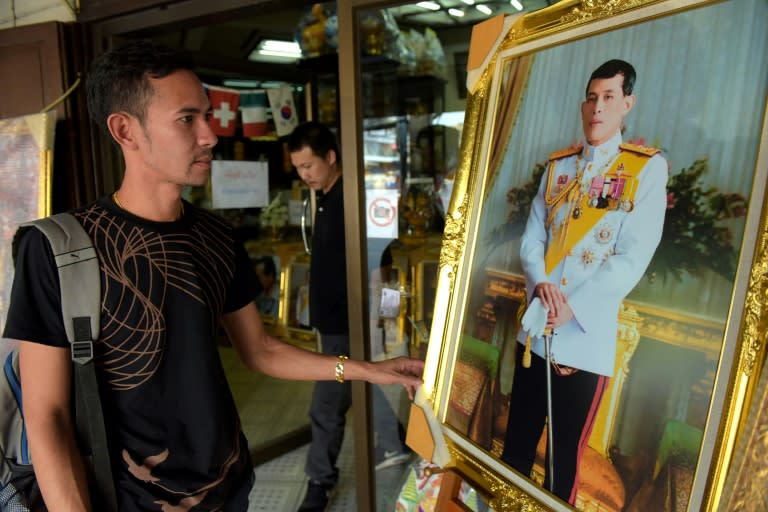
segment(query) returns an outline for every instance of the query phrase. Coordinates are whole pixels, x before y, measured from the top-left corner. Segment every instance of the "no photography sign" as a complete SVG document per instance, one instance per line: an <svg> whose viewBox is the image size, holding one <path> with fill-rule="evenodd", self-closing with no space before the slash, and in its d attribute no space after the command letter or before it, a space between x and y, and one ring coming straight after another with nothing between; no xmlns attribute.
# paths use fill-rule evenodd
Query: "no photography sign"
<svg viewBox="0 0 768 512"><path fill-rule="evenodd" d="M367 238L397 238L398 234L398 227L397 218L398 214L397 207L399 194L397 190L377 189L370 189L366 191L367 221Z"/></svg>

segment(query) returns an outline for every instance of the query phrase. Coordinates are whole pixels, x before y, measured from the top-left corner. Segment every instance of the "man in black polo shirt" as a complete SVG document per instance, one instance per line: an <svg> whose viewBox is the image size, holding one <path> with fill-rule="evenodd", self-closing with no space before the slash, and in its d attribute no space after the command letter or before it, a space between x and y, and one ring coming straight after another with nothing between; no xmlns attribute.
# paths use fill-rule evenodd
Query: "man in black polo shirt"
<svg viewBox="0 0 768 512"><path fill-rule="evenodd" d="M302 180L317 193L317 205L313 228L309 291L310 324L320 332L322 353L339 356L349 355L349 339L342 175L337 144L333 133L321 123L308 122L295 128L288 141L291 160ZM309 478L307 494L299 510L304 512L325 510L330 494L338 479L338 469L335 465L343 439L346 413L351 405L351 389L349 381L341 384L332 382L316 382L309 411L312 430L312 439L306 465L306 472Z"/></svg>
<svg viewBox="0 0 768 512"><path fill-rule="evenodd" d="M317 192L317 207L313 228L309 291L310 324L320 332L322 353L337 356L349 355L349 323L348 312L342 175L339 152L335 137L326 126L316 122L307 122L295 128L288 140L291 161L303 181ZM351 383L319 382L315 386L309 412L312 431L312 438L305 470L309 478L307 493L299 509L300 512L323 511L328 504L329 496L338 479L337 459L343 439L346 413L351 405ZM386 462L386 466L407 461L408 453L398 438L396 429L386 429L394 432L381 432L381 437L394 436L393 440L386 438L384 443L394 448ZM380 412L390 418L395 415L391 408L379 406ZM373 388L378 401L387 404L380 389ZM394 417L391 423L398 425Z"/></svg>

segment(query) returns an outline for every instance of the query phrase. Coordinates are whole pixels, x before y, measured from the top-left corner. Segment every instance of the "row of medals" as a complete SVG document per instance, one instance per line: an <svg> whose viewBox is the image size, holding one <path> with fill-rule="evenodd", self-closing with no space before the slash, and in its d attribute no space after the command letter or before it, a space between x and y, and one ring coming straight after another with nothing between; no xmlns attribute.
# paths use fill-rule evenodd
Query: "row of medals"
<svg viewBox="0 0 768 512"><path fill-rule="evenodd" d="M621 180L621 186L618 184L614 185L613 190L607 196L599 195L592 192L587 203L589 207L596 208L604 208L612 210L621 210L627 212L631 212L634 207L634 202L630 199L624 196L625 188L624 183L627 178L622 178L619 170L619 175L615 180ZM598 172L589 182L582 182L583 171L580 168L580 158L577 158L577 173L575 178L579 183L579 191L578 195L575 199L575 206L572 211L572 217L577 220L582 214L581 205L582 197L590 192L603 178L602 172ZM616 158L610 160L603 165L601 171L612 163ZM615 189L619 189L619 194L615 194Z"/></svg>

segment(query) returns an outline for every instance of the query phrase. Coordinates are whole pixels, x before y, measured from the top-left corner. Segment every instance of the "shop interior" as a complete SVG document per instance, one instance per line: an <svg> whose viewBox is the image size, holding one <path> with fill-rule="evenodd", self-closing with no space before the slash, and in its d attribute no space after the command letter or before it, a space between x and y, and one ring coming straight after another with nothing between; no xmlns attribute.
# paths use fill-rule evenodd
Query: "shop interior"
<svg viewBox="0 0 768 512"><path fill-rule="evenodd" d="M314 118L336 130L344 160L348 279L357 301L350 301L351 357L375 360L405 354L423 358L429 343L440 261L451 251L450 236L444 238L444 214L451 199L452 178L461 162L461 142L476 130L464 107L478 105L463 85L473 26L498 14L514 15L548 7L554 0L437 0L399 5L390 0L344 0L323 5L304 0L78 0L69 19L9 28L0 35L5 89L0 104L3 119L51 108L57 115L51 173L38 200L39 216L83 205L116 189L122 176L119 156L88 122L82 84L83 73L92 57L126 40L144 38L184 49L193 56L206 87L236 96L238 103L217 103L219 122L227 120L232 132L219 136L216 157L218 171L251 172L260 180L243 205L236 198L244 191L212 181L208 186L184 191L188 201L216 211L235 225L268 292L257 298L266 326L277 337L314 351L319 339L309 326L302 298L309 275L314 197L291 166L278 126ZM703 429L712 419L712 389L719 385L724 327L716 312L728 310L733 292L707 261L700 278L666 285L667 270L649 273L620 316L618 364L624 365L604 397L599 428L592 432L584 465L585 484L578 507L587 510L619 510L648 500L651 483L661 498L677 492L668 483L674 463L689 469L699 455ZM515 254L492 239L482 247L502 264L477 263L479 278L465 309L464 332L443 420L457 436L463 436L498 459L508 422L510 374L504 370L503 342L514 341L517 317L525 293L523 277L504 264ZM218 348L250 445L257 478L249 510L296 510L306 488L304 467L310 435L308 412L313 383L276 380L247 370L222 335ZM384 409L366 384L353 383L353 401L338 467L342 473L329 510L419 510L414 496L434 498L451 486L470 510L485 510L481 499L452 471L429 473L415 453L407 463L376 469L380 418L390 412L406 428L411 404L401 388L384 388ZM729 171L724 183L738 187L721 208L736 212L727 225L739 238L748 195L750 166L740 174ZM505 206L514 187L498 186L496 221L471 234L481 240L520 221ZM541 483L544 468L543 443L531 479ZM668 129L696 139L709 140L697 131ZM700 215L678 207L677 220ZM718 66L723 49L707 49ZM680 175L707 168L695 162ZM686 76L710 64L702 59ZM691 308L679 314L677 303ZM10 198L21 195L8 186ZM687 144L670 145L680 152Z"/></svg>
<svg viewBox="0 0 768 512"><path fill-rule="evenodd" d="M441 0L357 11L356 22L360 64L356 79L361 90L359 142L364 168L360 176L365 188L366 234L362 249L368 266L362 273L368 287L368 337L366 355L373 360L407 354L418 357L425 353L434 302L441 237L458 159L466 97L466 65L472 26L492 16L546 8L548 2ZM310 349L317 349L317 335L308 327L307 313L302 304L309 268L313 194L300 180L285 149L286 116L302 121L311 119L330 125L344 145L342 113L349 106L340 99L337 4L295 1L214 13L159 24L150 12L107 23L113 45L127 39L144 38L186 50L194 57L198 74L209 89L235 94L240 108L213 104L232 130L220 137L214 153L221 172L256 172L268 189L244 199L228 192L236 183L217 182L217 168L209 186L186 190L185 197L197 205L214 209L237 227L266 291L257 301L268 329L276 336ZM248 372L223 338L220 351L242 418L258 473L252 510L291 510L300 502L305 482L302 466L310 436L307 414L313 384L278 381ZM349 420L340 462L340 485L330 510L359 510L360 460L353 422ZM393 510L416 458L409 463L373 472L376 510ZM400 388L383 390L402 427L407 425L408 399ZM380 408L373 404L373 425ZM382 297L395 298L387 307Z"/></svg>

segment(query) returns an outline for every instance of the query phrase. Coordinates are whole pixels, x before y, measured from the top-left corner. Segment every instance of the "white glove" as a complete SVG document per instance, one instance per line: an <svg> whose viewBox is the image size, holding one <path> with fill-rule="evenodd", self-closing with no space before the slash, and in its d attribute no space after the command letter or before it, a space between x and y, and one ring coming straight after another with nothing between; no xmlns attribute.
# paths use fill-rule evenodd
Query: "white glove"
<svg viewBox="0 0 768 512"><path fill-rule="evenodd" d="M533 338L537 338L542 336L546 326L548 313L548 309L543 305L538 297L535 297L528 307L522 318L522 328L527 334Z"/></svg>

